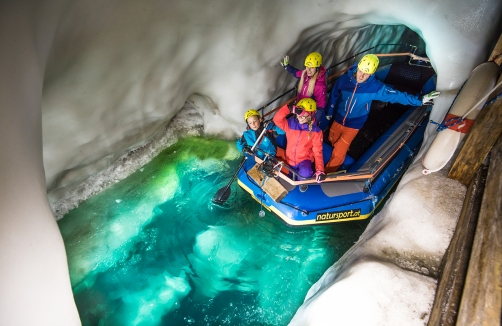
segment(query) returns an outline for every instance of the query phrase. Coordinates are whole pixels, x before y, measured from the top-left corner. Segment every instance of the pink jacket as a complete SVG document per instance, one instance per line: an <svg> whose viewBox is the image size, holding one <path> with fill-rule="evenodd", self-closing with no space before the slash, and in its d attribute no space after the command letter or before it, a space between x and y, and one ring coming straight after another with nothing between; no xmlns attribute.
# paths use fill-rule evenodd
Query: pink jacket
<svg viewBox="0 0 502 326"><path fill-rule="evenodd" d="M322 66L319 67L318 75L312 96L310 97L315 100L317 105L317 109L324 109L327 101L326 96L326 68ZM305 76L304 84L301 90L298 90L297 100L308 98L307 93L309 82L311 78L307 76ZM302 74L305 70L299 70L289 65L284 68L290 73L290 74L299 79L300 79Z"/></svg>

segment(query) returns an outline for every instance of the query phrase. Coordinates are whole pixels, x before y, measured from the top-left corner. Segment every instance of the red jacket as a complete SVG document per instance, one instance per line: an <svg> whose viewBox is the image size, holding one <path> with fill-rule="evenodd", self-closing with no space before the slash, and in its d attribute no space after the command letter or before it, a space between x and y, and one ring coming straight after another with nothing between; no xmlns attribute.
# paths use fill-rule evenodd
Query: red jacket
<svg viewBox="0 0 502 326"><path fill-rule="evenodd" d="M273 119L274 123L286 133L287 144L286 153L286 161L289 165L294 166L305 160L315 161L315 170L324 172L324 166L322 149L323 135L319 127L314 123L310 132L308 124L300 124L296 118L297 117L286 118L290 111L286 104L276 113Z"/></svg>

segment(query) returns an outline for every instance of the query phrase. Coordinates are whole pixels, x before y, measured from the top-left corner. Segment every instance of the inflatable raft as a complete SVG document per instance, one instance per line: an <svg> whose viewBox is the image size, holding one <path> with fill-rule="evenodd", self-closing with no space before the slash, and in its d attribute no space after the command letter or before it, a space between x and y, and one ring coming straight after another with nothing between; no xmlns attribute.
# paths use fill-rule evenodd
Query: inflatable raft
<svg viewBox="0 0 502 326"><path fill-rule="evenodd" d="M266 209L274 213L286 223L293 226L314 225L365 219L371 216L378 206L389 193L410 164L420 148L431 108L430 106L408 107L398 104L390 104L374 101L368 121L353 142L343 165L338 172L328 174L325 182L318 184L313 178L294 181L284 173L287 168L274 158L267 157L264 161L255 156L255 160L247 160L237 175L239 185ZM435 74L432 68L402 63L384 66L376 74L377 78L399 90L417 94L425 94L435 89ZM331 145L323 143L324 160L326 164L332 151ZM278 138L279 147L285 147L284 139Z"/></svg>

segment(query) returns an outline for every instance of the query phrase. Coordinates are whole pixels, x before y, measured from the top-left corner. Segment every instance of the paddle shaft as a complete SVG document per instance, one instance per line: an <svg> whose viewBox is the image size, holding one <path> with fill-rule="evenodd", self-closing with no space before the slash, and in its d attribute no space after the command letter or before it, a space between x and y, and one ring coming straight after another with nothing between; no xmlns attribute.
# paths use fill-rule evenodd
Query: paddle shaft
<svg viewBox="0 0 502 326"><path fill-rule="evenodd" d="M230 181L226 186L222 188L216 193L214 199L213 197L213 202L223 203L226 199L222 200L222 199L227 192L228 191L230 191L230 187L233 182L237 176L240 170L243 166L247 159L246 155L243 159L237 170ZM268 123L267 125L266 123L263 130L253 145L251 149L252 151L257 147L264 135L267 130ZM219 194L221 198L216 198ZM220 191L224 188L223 192Z"/></svg>

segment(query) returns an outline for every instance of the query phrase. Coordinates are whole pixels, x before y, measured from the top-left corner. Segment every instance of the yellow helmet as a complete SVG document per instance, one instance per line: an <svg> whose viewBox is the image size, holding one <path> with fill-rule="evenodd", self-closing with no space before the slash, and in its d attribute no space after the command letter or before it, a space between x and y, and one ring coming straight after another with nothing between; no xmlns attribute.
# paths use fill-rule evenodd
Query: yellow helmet
<svg viewBox="0 0 502 326"><path fill-rule="evenodd" d="M377 56L373 54L367 54L360 60L358 65L358 69L364 73L370 74L370 75L374 74L377 69L379 62L379 60Z"/></svg>
<svg viewBox="0 0 502 326"><path fill-rule="evenodd" d="M322 62L322 57L320 53L316 52L312 52L306 57L304 65L307 67L317 67L321 66Z"/></svg>
<svg viewBox="0 0 502 326"><path fill-rule="evenodd" d="M246 123L247 121L247 119L252 116L258 116L260 119L261 117L260 113L256 110L255 109L251 109L247 111L246 111L244 115L244 119Z"/></svg>
<svg viewBox="0 0 502 326"><path fill-rule="evenodd" d="M316 103L313 99L309 98L302 98L296 105L296 107L303 108L305 111L310 112L315 112L317 108L316 107Z"/></svg>

